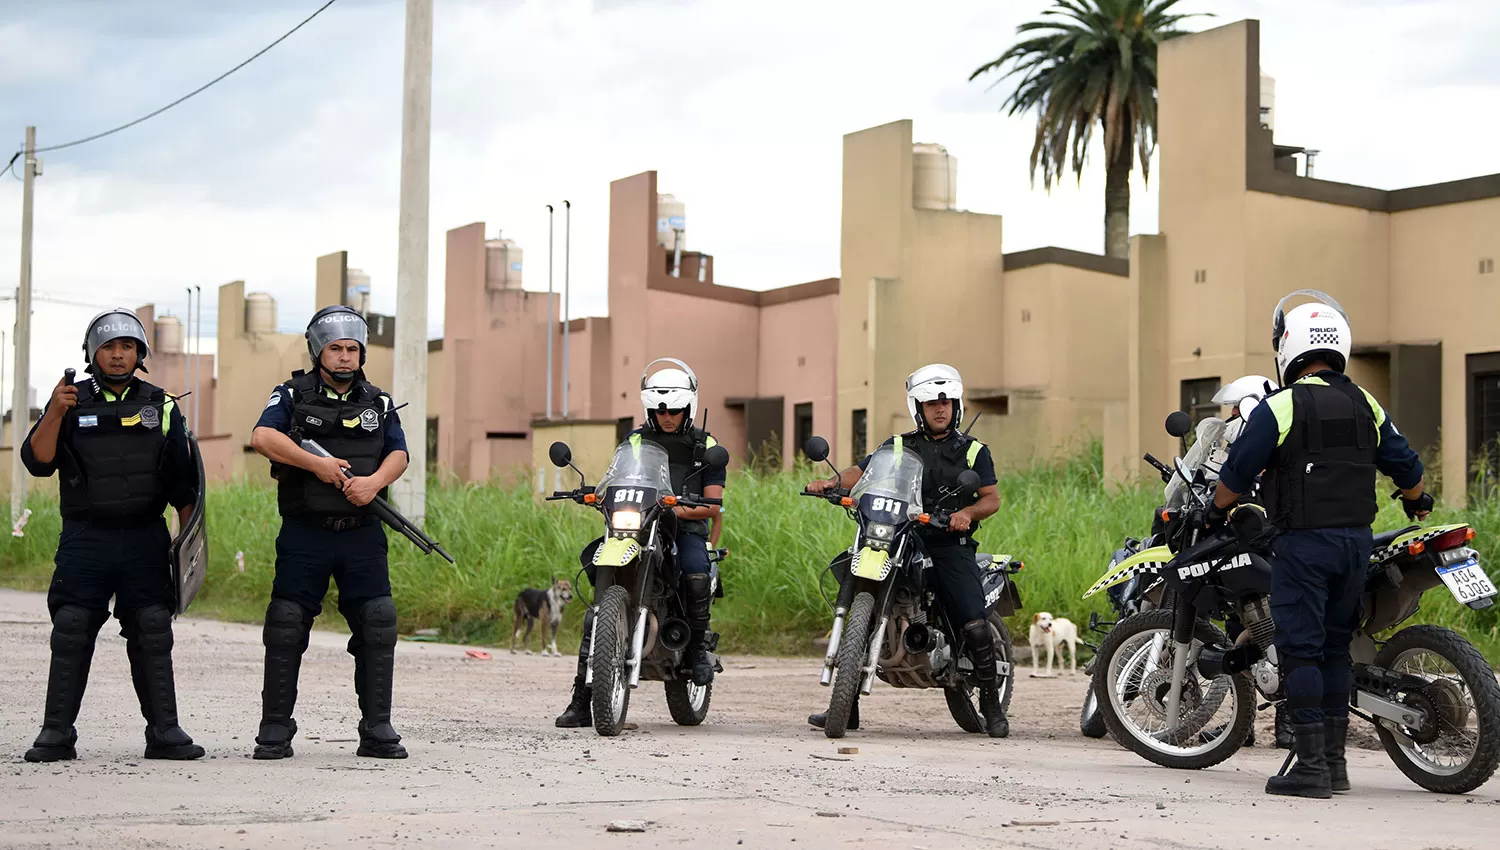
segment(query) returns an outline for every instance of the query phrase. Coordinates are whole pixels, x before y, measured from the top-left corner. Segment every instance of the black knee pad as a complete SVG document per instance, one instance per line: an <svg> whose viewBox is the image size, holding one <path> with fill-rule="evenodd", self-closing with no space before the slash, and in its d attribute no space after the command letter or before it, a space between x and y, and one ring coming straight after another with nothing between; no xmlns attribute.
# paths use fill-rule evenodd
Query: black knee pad
<svg viewBox="0 0 1500 850"><path fill-rule="evenodd" d="M300 604L284 599L273 599L268 606L263 634L263 644L269 648L294 648L300 651L307 647L311 624L311 620Z"/></svg>
<svg viewBox="0 0 1500 850"><path fill-rule="evenodd" d="M149 655L160 655L170 653L173 647L172 620L172 613L166 606L158 604L145 606L131 613L126 622L127 640L134 642L138 641Z"/></svg>
<svg viewBox="0 0 1500 850"><path fill-rule="evenodd" d="M993 637L987 620L981 619L976 619L963 624L963 631L967 640L971 646L976 648L984 646L993 648Z"/></svg>
<svg viewBox="0 0 1500 850"><path fill-rule="evenodd" d="M53 628L51 636L51 648L54 653L66 654L83 652L91 647L98 632L107 616L102 617L80 606L64 605L59 607L53 616Z"/></svg>
<svg viewBox="0 0 1500 850"><path fill-rule="evenodd" d="M364 643L370 645L392 647L396 645L398 635L397 622L397 612L392 598L387 596L369 600L361 605L358 612L359 625Z"/></svg>

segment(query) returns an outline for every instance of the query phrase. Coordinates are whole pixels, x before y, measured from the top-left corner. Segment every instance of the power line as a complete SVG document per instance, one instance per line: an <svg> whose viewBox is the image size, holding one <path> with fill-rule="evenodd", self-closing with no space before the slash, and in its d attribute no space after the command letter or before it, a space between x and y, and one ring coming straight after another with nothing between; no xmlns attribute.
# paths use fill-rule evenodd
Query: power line
<svg viewBox="0 0 1500 850"><path fill-rule="evenodd" d="M68 148L94 141L119 132L139 124L165 112L211 87L252 62L273 48L307 24L333 4L337 0L329 0L310 15L280 37L247 59L202 86L150 113L127 123L106 131L70 142L35 149L34 153L40 153ZM7 169L11 168L24 151L17 151L8 163Z"/></svg>

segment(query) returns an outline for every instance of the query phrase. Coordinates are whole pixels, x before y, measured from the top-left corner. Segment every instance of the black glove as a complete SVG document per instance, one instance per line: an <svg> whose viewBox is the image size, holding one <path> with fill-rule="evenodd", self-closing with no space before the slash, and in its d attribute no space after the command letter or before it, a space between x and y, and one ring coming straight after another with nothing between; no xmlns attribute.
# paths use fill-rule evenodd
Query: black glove
<svg viewBox="0 0 1500 850"><path fill-rule="evenodd" d="M1227 518L1228 509L1218 507L1216 503L1210 502L1204 517L1204 525L1205 529L1212 529L1224 525Z"/></svg>
<svg viewBox="0 0 1500 850"><path fill-rule="evenodd" d="M1429 512L1434 508L1435 502L1431 494L1425 491L1415 499L1409 500L1402 497L1401 491L1399 489L1391 495L1393 499L1400 499L1406 515L1408 519L1416 519L1418 514Z"/></svg>

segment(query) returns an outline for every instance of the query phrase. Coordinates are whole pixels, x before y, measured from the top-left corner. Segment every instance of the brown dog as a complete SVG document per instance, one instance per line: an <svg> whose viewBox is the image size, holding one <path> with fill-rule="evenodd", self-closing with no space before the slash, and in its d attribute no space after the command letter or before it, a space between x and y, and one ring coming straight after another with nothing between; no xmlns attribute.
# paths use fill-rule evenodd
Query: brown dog
<svg viewBox="0 0 1500 850"><path fill-rule="evenodd" d="M515 627L510 651L515 654L518 639L524 649L534 626L539 620L543 622L542 641L543 645L542 654L560 656L556 643L556 635L561 623L564 608L573 598L571 581L564 579L554 579L550 588L546 591L528 588L519 593L514 604ZM522 630L523 620L525 625L523 637ZM527 655L532 651L526 648Z"/></svg>

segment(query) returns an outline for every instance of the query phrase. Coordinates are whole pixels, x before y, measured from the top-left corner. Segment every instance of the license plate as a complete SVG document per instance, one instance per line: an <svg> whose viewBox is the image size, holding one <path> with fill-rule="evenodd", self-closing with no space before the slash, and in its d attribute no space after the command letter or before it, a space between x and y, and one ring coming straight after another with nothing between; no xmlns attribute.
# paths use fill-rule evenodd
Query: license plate
<svg viewBox="0 0 1500 850"><path fill-rule="evenodd" d="M1437 570L1439 576L1459 602L1466 604L1497 595L1497 590L1475 558L1470 559Z"/></svg>

